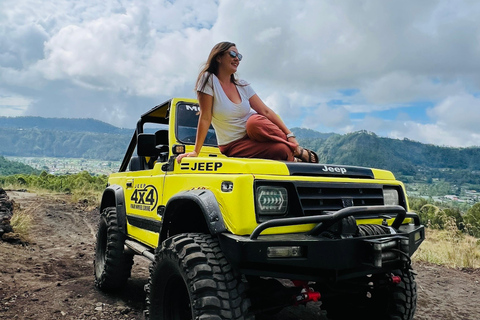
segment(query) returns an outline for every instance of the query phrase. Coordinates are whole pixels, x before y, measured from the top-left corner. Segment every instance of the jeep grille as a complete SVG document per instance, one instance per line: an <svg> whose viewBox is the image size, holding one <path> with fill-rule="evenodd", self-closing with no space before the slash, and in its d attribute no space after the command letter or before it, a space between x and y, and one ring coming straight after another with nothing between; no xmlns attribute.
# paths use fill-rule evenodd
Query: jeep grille
<svg viewBox="0 0 480 320"><path fill-rule="evenodd" d="M330 184L311 184L305 185L301 184L296 186L297 191L304 215L309 216L322 214L326 211L336 211L351 206L371 206L384 204L383 195L383 187L380 185L370 185Z"/></svg>

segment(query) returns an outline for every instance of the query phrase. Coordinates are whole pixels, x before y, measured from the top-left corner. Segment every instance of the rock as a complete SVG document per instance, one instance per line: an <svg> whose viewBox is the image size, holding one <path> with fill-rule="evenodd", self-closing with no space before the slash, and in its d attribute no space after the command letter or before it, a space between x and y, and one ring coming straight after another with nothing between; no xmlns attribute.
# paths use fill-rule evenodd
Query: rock
<svg viewBox="0 0 480 320"><path fill-rule="evenodd" d="M10 200L7 194L3 188L0 188L0 239L3 239L3 235L14 232L10 224L10 221L13 215L13 210L14 204L13 200Z"/></svg>
<svg viewBox="0 0 480 320"><path fill-rule="evenodd" d="M27 244L27 240L20 235L20 234L12 232L8 232L10 233L4 233L1 237L1 238L3 241L15 244Z"/></svg>

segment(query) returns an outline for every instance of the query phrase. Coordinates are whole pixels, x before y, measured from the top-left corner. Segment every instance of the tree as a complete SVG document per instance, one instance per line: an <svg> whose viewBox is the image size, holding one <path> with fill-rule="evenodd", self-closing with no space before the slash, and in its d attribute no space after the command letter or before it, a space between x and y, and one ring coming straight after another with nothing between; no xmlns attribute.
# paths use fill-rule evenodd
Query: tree
<svg viewBox="0 0 480 320"><path fill-rule="evenodd" d="M474 205L469 209L464 217L464 219L467 231L472 235L476 237L480 237L480 203L477 203Z"/></svg>

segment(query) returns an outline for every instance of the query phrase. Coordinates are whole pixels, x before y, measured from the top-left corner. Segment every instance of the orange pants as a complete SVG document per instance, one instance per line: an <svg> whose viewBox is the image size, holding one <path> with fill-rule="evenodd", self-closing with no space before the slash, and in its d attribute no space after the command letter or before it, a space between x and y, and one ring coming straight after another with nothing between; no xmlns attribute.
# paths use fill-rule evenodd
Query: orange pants
<svg viewBox="0 0 480 320"><path fill-rule="evenodd" d="M279 160L294 161L293 153L296 147L295 143L288 141L285 134L280 128L265 117L258 114L253 114L247 121L246 127L247 135L242 138L225 145L219 146L221 152L227 156L236 157L257 158Z"/></svg>

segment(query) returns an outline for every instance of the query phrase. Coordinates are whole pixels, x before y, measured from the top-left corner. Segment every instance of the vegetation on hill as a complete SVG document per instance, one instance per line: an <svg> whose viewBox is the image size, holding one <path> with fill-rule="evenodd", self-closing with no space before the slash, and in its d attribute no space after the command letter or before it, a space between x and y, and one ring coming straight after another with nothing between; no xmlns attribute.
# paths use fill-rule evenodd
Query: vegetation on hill
<svg viewBox="0 0 480 320"><path fill-rule="evenodd" d="M339 163L350 164L354 164L366 166L377 165L381 168L385 168L394 169L399 172L405 174L412 174L416 167L427 167L441 169L455 169L480 170L480 148L461 148L443 147L425 144L406 139L403 140L380 137L373 133L364 131L359 131L343 135L332 135L321 144L318 149L321 155L318 155L326 162L335 161Z"/></svg>
<svg viewBox="0 0 480 320"><path fill-rule="evenodd" d="M480 203L477 203L464 211L454 207L421 198L410 198L410 209L419 214L421 221L426 227L426 240L415 254L414 259L437 264L463 268L480 268Z"/></svg>
<svg viewBox="0 0 480 320"><path fill-rule="evenodd" d="M366 131L359 131L343 135L331 133L322 133L309 129L293 128L301 145L316 151L322 163L330 163L380 168L392 171L398 179L406 183L414 183L419 182L427 184L440 181L448 194L460 186L468 185L469 189L480 191L480 147L464 148L453 148L424 144L407 139L400 140L381 137ZM97 120L89 119L66 119L31 117L8 118L0 116L0 155L15 157L42 157L77 158L116 161L121 161L133 133L130 129L120 129Z"/></svg>
<svg viewBox="0 0 480 320"><path fill-rule="evenodd" d="M476 147L468 148L461 148L443 147L425 144L407 139L400 140L380 137L373 133L365 131L360 131L342 135L332 135L325 139L299 139L300 144L308 148L316 150L322 163L331 163L379 168L392 171L399 179L405 182L423 181L429 183L434 179L446 181L453 185L470 184L472 189L480 190L480 148Z"/></svg>
<svg viewBox="0 0 480 320"><path fill-rule="evenodd" d="M20 163L21 162L10 161L6 159L2 156L0 156L0 175L11 175L23 173L24 174L38 174L41 172L27 165Z"/></svg>
<svg viewBox="0 0 480 320"><path fill-rule="evenodd" d="M0 145L0 155L7 156L30 157L55 157L80 158L117 161L123 158L124 153L133 133L131 131L129 135L123 134L95 133L91 132L74 132L50 130L32 129L10 129L0 128L0 135L2 143Z"/></svg>

